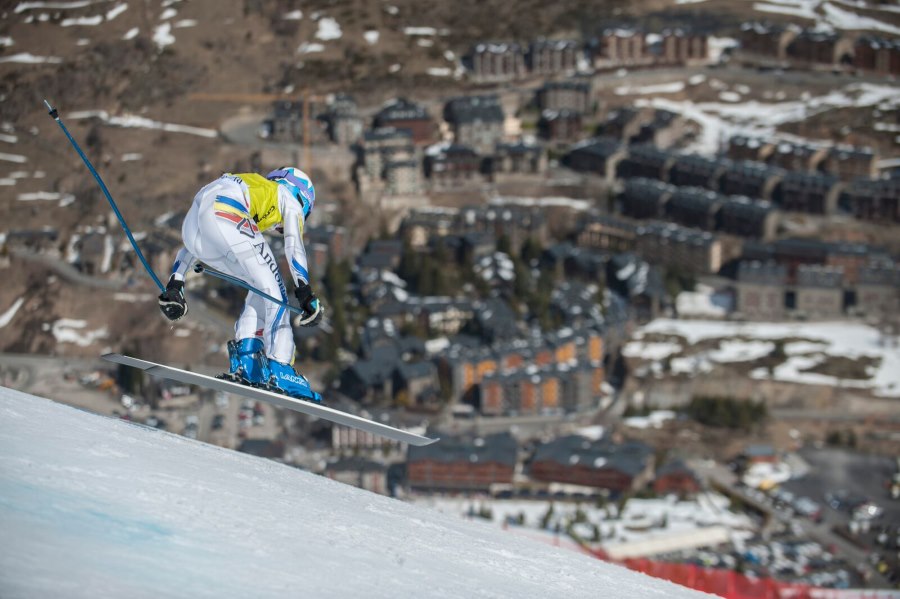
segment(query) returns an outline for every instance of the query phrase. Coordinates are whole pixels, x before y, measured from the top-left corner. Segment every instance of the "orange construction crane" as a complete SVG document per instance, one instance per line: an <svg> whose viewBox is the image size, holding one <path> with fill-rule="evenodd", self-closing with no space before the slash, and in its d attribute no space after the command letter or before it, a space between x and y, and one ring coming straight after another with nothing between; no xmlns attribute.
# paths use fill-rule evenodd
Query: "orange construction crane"
<svg viewBox="0 0 900 599"><path fill-rule="evenodd" d="M205 102L251 103L252 104L269 103L280 100L302 102L303 151L304 157L303 169L311 171L312 165L310 151L309 108L310 102L319 102L327 100L327 96L302 92L295 94L238 93L220 93L198 92L187 95L189 101Z"/></svg>

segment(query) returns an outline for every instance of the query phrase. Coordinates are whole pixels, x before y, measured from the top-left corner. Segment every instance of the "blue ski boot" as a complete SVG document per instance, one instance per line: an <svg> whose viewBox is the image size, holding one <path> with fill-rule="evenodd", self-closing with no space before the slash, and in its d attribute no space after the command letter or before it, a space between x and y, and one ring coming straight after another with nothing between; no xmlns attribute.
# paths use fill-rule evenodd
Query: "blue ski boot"
<svg viewBox="0 0 900 599"><path fill-rule="evenodd" d="M264 386L268 379L268 372L267 359L263 350L264 345L262 340L258 338L245 338L245 339L229 341L227 345L229 356L229 372L219 378L242 384L253 386Z"/></svg>
<svg viewBox="0 0 900 599"><path fill-rule="evenodd" d="M268 360L268 367L270 375L269 382L269 386L270 390L290 396L294 398L312 401L317 403L321 403L322 399L321 395L312 390L307 379L303 375L296 373L291 365L274 361L275 360Z"/></svg>

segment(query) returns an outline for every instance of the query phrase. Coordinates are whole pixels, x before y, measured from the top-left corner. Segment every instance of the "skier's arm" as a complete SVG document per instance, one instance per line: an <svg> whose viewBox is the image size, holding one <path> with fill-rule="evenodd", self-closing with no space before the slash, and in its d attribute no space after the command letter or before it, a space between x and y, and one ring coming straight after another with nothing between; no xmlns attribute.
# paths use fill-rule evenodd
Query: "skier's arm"
<svg viewBox="0 0 900 599"><path fill-rule="evenodd" d="M291 206L284 211L283 229L285 248L285 254L294 284L299 287L301 283L309 284L310 280L306 250L302 240L303 222L303 215L299 208Z"/></svg>
<svg viewBox="0 0 900 599"><path fill-rule="evenodd" d="M294 202L285 207L283 214L283 230L285 245L285 254L295 286L295 295L305 313L298 322L304 326L312 326L318 324L322 315L322 308L317 296L311 291L306 251L302 239L303 223L303 216L299 203Z"/></svg>
<svg viewBox="0 0 900 599"><path fill-rule="evenodd" d="M184 247L182 247L177 254L173 264L170 278L180 281L184 282L186 273L195 261L194 256Z"/></svg>

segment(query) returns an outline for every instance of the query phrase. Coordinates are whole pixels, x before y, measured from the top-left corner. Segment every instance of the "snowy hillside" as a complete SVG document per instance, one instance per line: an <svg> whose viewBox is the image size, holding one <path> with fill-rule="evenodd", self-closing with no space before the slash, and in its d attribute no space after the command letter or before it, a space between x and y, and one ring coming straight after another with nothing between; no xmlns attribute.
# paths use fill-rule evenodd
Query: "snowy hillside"
<svg viewBox="0 0 900 599"><path fill-rule="evenodd" d="M153 429L92 414L0 387L0 526L5 540L0 548L0 597L243 597L292 596L315 597L545 597L688 598L702 594L583 556L430 510L382 497L266 460L200 443Z"/></svg>

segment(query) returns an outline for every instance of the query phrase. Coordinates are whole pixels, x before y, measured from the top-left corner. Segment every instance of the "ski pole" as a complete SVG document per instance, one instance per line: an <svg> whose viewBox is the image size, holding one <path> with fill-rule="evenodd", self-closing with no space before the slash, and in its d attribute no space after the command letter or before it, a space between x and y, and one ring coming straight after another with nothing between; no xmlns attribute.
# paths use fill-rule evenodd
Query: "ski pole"
<svg viewBox="0 0 900 599"><path fill-rule="evenodd" d="M194 273L207 274L216 277L239 286L264 298L274 303L282 306L299 315L304 316L304 312L299 308L289 304L266 293L238 278L216 270L198 262L193 266ZM323 307L323 321L319 326L329 334L332 330L331 326L327 323L327 316L324 312Z"/></svg>
<svg viewBox="0 0 900 599"><path fill-rule="evenodd" d="M117 206L103 181L92 164L67 129L61 119L56 108L52 107L46 99L44 101L50 115L60 127L93 176L99 185L120 223L138 257L160 291L165 291L165 287L154 272L139 248L131 232Z"/></svg>
<svg viewBox="0 0 900 599"><path fill-rule="evenodd" d="M259 295L264 298L272 302L282 306L300 315L304 315L304 313L300 308L293 306L282 300L276 298L258 289L238 278L216 270L209 267L198 262L193 268L195 273L207 274L232 283Z"/></svg>

